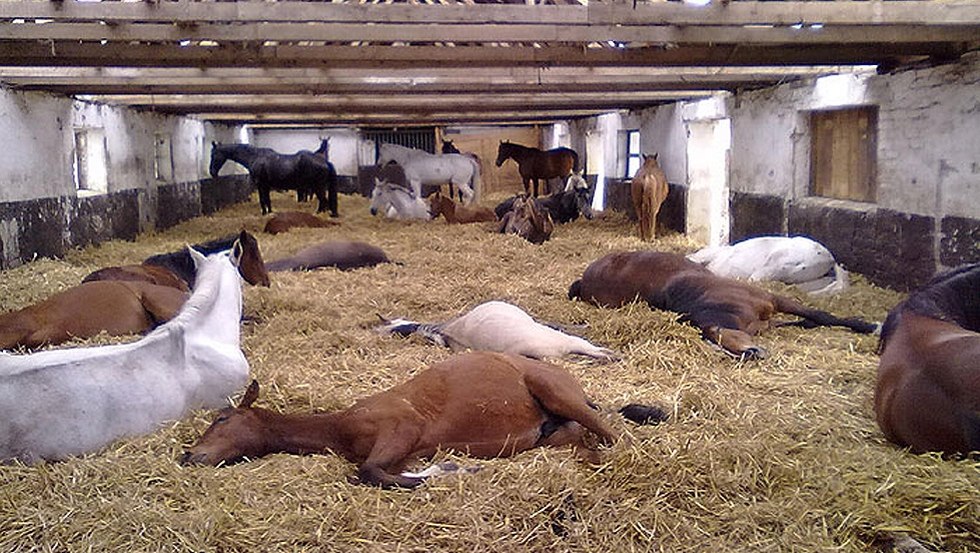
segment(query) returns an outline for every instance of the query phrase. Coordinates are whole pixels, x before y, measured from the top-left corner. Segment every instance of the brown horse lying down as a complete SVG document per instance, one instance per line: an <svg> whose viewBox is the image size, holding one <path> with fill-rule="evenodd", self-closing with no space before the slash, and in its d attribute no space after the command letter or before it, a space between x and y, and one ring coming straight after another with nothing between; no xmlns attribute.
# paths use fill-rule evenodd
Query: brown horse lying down
<svg viewBox="0 0 980 553"><path fill-rule="evenodd" d="M458 224L495 221L498 219L491 208L474 206L475 207L464 206L456 203L451 197L443 196L440 192L436 192L429 197L430 212L433 219L438 218L439 214L443 216L449 224L460 223Z"/></svg>
<svg viewBox="0 0 980 553"><path fill-rule="evenodd" d="M185 247L178 251L151 256L144 260L142 264L106 267L90 273L82 281L83 283L104 280L141 281L164 286L170 286L187 292L196 278L196 268L190 255ZM243 278L252 285L270 286L269 276L255 237L243 229L239 234L225 237L195 245L194 248L206 256L232 248L235 243L239 243L238 256L238 269Z"/></svg>
<svg viewBox="0 0 980 553"><path fill-rule="evenodd" d="M339 225L339 222L326 220L309 213L296 211L288 211L275 213L266 223L263 231L270 234L275 234L286 232L292 228L296 227L319 228L329 227Z"/></svg>
<svg viewBox="0 0 980 553"><path fill-rule="evenodd" d="M892 309L883 325L879 347L880 358L875 395L875 411L878 424L888 439L915 452L936 451L947 453L965 453L980 450L980 262L955 269L939 276Z"/></svg>
<svg viewBox="0 0 980 553"><path fill-rule="evenodd" d="M497 228L497 232L506 234L510 233L518 235L534 244L541 244L549 239L554 229L554 223L550 214L546 209L541 208L533 198L523 195L515 198L509 210L501 216L500 222Z"/></svg>
<svg viewBox="0 0 980 553"><path fill-rule="evenodd" d="M20 310L0 315L0 349L8 349L20 346L31 348L62 343L74 337L87 338L105 331L111 335L122 335L146 332L170 319L181 309L189 294L175 288L138 281L106 281L85 282L55 295L39 303Z"/></svg>
<svg viewBox="0 0 980 553"><path fill-rule="evenodd" d="M333 267L343 270L374 266L378 264L391 262L383 250L375 246L362 242L356 241L336 240L319 243L302 249L292 256L271 261L265 265L271 271L295 271L310 270L325 267Z"/></svg>
<svg viewBox="0 0 980 553"><path fill-rule="evenodd" d="M822 326L843 326L862 333L873 333L878 326L856 318L842 319L822 311L806 307L790 298L770 293L747 283L714 275L703 267L678 254L649 251L611 253L595 261L587 267L581 279L572 283L568 293L570 299L578 298L600 306L617 307L639 298L655 308L682 313L681 321L690 323L700 329L704 338L737 355L764 357L767 351L754 343L752 337L771 325L771 319L775 313L786 313L803 317L797 324L805 327Z"/></svg>
<svg viewBox="0 0 980 553"><path fill-rule="evenodd" d="M213 424L183 456L181 463L217 465L279 452L302 454L333 452L358 465L360 482L385 487L416 487L424 481L424 477L397 474L412 461L433 456L438 450L449 449L480 458L506 457L535 447L568 445L595 461L598 453L585 439L590 431L605 445L616 440L613 432L592 407L577 380L562 367L520 356L478 351L456 355L425 370L407 382L361 400L341 412L305 415L284 415L251 406L258 395L258 384L253 381L237 408L229 408L219 412ZM632 420L657 421L666 418L654 408L646 408Z"/></svg>

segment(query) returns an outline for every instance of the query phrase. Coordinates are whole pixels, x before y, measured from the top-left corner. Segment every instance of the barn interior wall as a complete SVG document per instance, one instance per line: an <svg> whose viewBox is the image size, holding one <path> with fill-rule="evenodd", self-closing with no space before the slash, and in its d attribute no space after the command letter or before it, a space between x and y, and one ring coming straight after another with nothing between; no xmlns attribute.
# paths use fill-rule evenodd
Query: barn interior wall
<svg viewBox="0 0 980 553"><path fill-rule="evenodd" d="M881 75L873 73L828 76L737 94L732 101L732 142L731 175L732 240L771 232L808 235L826 244L846 268L867 275L871 281L901 289L916 287L941 268L980 260L980 167L976 155L976 144L980 142L980 86L980 55L973 54L954 64ZM876 171L877 202L867 203L813 197L809 196L809 112L853 106L877 106L878 112Z"/></svg>
<svg viewBox="0 0 980 553"><path fill-rule="evenodd" d="M248 198L247 185L234 179L216 183L205 180L210 137L230 136L235 130L206 125L200 121L75 100L70 97L0 88L0 133L7 137L0 151L0 268L12 267L39 257L58 257L70 249L117 238L133 239L141 232L169 226L218 206ZM104 139L104 191L76 190L74 162L76 130L97 130ZM158 165L156 142L162 138L165 166Z"/></svg>

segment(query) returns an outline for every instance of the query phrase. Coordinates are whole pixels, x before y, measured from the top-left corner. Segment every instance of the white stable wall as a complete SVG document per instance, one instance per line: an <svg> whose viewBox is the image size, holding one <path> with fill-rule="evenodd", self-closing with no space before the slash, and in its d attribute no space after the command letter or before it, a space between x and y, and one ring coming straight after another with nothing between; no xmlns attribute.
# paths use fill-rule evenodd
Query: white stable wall
<svg viewBox="0 0 980 553"><path fill-rule="evenodd" d="M731 107L733 140L731 186L734 191L779 196L792 199L807 197L809 185L809 112L813 110L875 105L879 108L877 164L878 206L912 214L980 218L980 54L972 54L959 63L886 75L872 73L829 76L736 95Z"/></svg>

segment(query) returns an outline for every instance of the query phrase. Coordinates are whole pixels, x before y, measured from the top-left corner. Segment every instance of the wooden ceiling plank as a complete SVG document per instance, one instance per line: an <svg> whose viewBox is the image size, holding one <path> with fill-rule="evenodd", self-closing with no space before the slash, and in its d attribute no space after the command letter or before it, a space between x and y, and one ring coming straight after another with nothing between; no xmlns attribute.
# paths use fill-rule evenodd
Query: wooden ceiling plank
<svg viewBox="0 0 980 553"><path fill-rule="evenodd" d="M973 25L980 21L980 2L973 0L938 1L920 0L874 2L856 1L821 2L792 1L770 2L715 2L706 6L669 2L644 2L636 4L625 2L594 2L587 5L538 5L534 6L470 4L431 5L337 3L290 1L197 2L189 0L161 2L86 2L34 0L0 1L0 19L49 19L61 21L100 21L113 22L146 21L192 23L203 21L228 22L340 22L357 23L371 21L395 22L474 23L629 24L722 25L818 23L848 25L884 24L899 25Z"/></svg>
<svg viewBox="0 0 980 553"><path fill-rule="evenodd" d="M980 34L980 23L967 26L941 26L927 27L908 25L883 26L761 27L696 27L620 25L587 25L455 24L358 24L336 23L314 24L285 24L263 23L239 25L205 24L182 26L167 24L138 24L106 25L95 23L50 23L41 25L0 23L0 35L9 40L136 41L144 42L215 41L221 43L259 43L272 40L281 43L305 41L345 43L360 41L387 43L398 41L417 43L450 42L484 43L493 42L580 42L705 44L810 44L888 42L950 42L975 40Z"/></svg>

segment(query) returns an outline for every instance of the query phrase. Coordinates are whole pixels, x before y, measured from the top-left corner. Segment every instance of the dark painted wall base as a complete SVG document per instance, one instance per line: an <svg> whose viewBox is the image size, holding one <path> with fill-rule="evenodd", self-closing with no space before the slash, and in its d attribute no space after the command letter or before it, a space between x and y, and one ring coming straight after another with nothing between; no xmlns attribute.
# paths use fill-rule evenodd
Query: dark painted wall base
<svg viewBox="0 0 980 553"><path fill-rule="evenodd" d="M792 201L773 196L733 193L731 197L731 242L766 234L805 235L824 244L847 269L864 275L873 283L905 291L922 285L941 268L980 260L980 221L957 217L942 218L937 241L937 226L934 217L903 213L870 205L814 198Z"/></svg>
<svg viewBox="0 0 980 553"><path fill-rule="evenodd" d="M230 176L204 180L198 183L182 183L157 187L152 190L131 189L97 196L46 198L16 202L0 203L0 269L7 269L30 261L37 257L61 257L70 249L99 243L113 239L134 240L141 230L168 228L184 220L212 212L232 204L248 200L252 190L247 177Z"/></svg>
<svg viewBox="0 0 980 553"><path fill-rule="evenodd" d="M682 233L686 232L686 219L687 187L670 183L668 195L661 207L657 219L658 226ZM605 185L605 208L625 212L631 220L636 220L636 214L632 201L630 190L630 179L608 179Z"/></svg>

